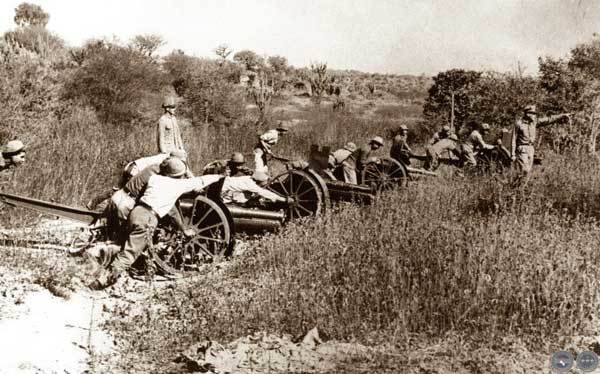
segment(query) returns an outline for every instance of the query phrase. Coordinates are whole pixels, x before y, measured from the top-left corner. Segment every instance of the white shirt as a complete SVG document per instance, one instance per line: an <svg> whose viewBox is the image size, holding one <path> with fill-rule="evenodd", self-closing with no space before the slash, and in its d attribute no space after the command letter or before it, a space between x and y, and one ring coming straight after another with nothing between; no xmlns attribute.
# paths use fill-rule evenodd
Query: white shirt
<svg viewBox="0 0 600 374"><path fill-rule="evenodd" d="M149 180L145 191L140 201L151 207L160 217L164 217L173 207L178 198L184 194L192 191L202 189L209 185L218 181L223 176L217 175L208 175L185 179L177 179L159 175L152 175Z"/></svg>
<svg viewBox="0 0 600 374"><path fill-rule="evenodd" d="M169 153L162 153L153 156L145 157L132 161L135 165L132 169L131 167L130 175L133 176L137 175L139 172L149 166L159 164L167 158L169 157ZM130 165L128 164L125 168L126 168Z"/></svg>
<svg viewBox="0 0 600 374"><path fill-rule="evenodd" d="M243 192L248 192L256 194L261 197L271 201L285 201L285 198L273 192L258 186L251 176L240 176L238 177L226 177L221 192L221 196L224 203L237 203L242 204L248 201Z"/></svg>

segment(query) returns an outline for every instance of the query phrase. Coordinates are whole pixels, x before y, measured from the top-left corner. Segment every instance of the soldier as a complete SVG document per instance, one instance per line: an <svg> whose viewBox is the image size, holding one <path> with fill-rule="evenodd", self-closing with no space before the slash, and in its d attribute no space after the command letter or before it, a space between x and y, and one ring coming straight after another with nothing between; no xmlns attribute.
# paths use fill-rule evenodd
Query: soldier
<svg viewBox="0 0 600 374"><path fill-rule="evenodd" d="M400 133L393 138L393 142L392 146L390 150L390 157L398 161L407 166L410 165L410 158L414 155L411 149L407 144L408 128L406 125L400 125Z"/></svg>
<svg viewBox="0 0 600 374"><path fill-rule="evenodd" d="M98 277L89 287L95 290L102 289L115 283L121 273L131 266L146 247L152 244L152 238L159 221L173 210L176 202L182 194L194 191L200 192L209 185L218 181L223 176L217 175L209 175L187 179L180 179L185 175L186 167L182 160L175 158L168 158L160 165L160 174L150 175L144 193L129 215L127 223L127 238L120 251L111 263L110 268ZM176 225L182 229L184 235L191 236L195 234L194 229L186 227L181 221L181 217L177 220L178 214L172 216L175 220Z"/></svg>
<svg viewBox="0 0 600 374"><path fill-rule="evenodd" d="M158 135L158 146L159 152L168 154L174 150L181 150L185 152L180 130L175 115L175 111L176 107L175 98L171 96L166 96L162 105L164 113L159 120L157 131Z"/></svg>
<svg viewBox="0 0 600 374"><path fill-rule="evenodd" d="M450 127L446 125L444 125L441 130L435 133L428 143L430 146L435 144L440 140L448 138L451 134Z"/></svg>
<svg viewBox="0 0 600 374"><path fill-rule="evenodd" d="M327 174L335 179L340 179L347 183L353 184L357 184L356 165L356 157L355 152L357 151L357 147L353 142L349 142L342 148L337 150L329 155L329 168L331 169L326 171Z"/></svg>
<svg viewBox="0 0 600 374"><path fill-rule="evenodd" d="M5 145L2 150L2 156L0 159L0 171L19 166L27 160L25 158L26 152L24 144L18 140L12 140Z"/></svg>
<svg viewBox="0 0 600 374"><path fill-rule="evenodd" d="M223 174L227 176L239 176L252 175L253 171L249 168L245 166L245 158L243 154L239 152L234 152L230 159L217 160L210 163L206 165L203 169L203 174Z"/></svg>
<svg viewBox="0 0 600 374"><path fill-rule="evenodd" d="M376 136L369 140L368 144L361 147L357 149L355 153L357 174L361 173L365 166L372 153L377 150L384 146L383 138L379 136Z"/></svg>
<svg viewBox="0 0 600 374"><path fill-rule="evenodd" d="M426 170L435 171L439 165L438 159L444 152L448 152L451 156L455 156L457 159L461 159L461 151L460 147L458 143L458 138L456 134L451 134L446 138L442 139L436 142L432 145L427 146L426 151L426 160L424 166Z"/></svg>
<svg viewBox="0 0 600 374"><path fill-rule="evenodd" d="M183 150L172 150L169 154L163 153L154 156L144 157L128 163L124 168L119 182L118 187L122 187L133 177L143 170L150 166L154 166L158 167L161 163L163 161L169 157L175 157L181 159L185 164L186 154ZM97 206L113 195L113 194L118 188L114 188L92 198L86 205L86 208L90 210L95 210ZM190 178L194 175L188 167L186 173L186 177Z"/></svg>
<svg viewBox="0 0 600 374"><path fill-rule="evenodd" d="M273 202L282 202L293 203L294 199L290 197L284 197L264 188L269 179L267 174L260 172L254 172L253 176L243 175L245 176L226 177L221 190L221 195L222 201L226 204L233 204L245 206L256 197L264 199Z"/></svg>
<svg viewBox="0 0 600 374"><path fill-rule="evenodd" d="M523 179L527 181L528 176L532 168L534 159L534 145L536 134L536 128L546 126L552 124L562 119L567 118L572 114L566 113L546 117L538 118L535 105L526 105L523 110L523 116L516 121L514 130L513 141L513 148L515 151L515 159L517 167L521 174L519 182Z"/></svg>
<svg viewBox="0 0 600 374"><path fill-rule="evenodd" d="M473 167L477 165L477 162L475 156L475 151L490 150L495 148L495 146L489 144L484 141L483 136L489 132L490 127L487 123L483 123L480 127L481 132L476 129L471 132L467 139L462 146L462 158L465 165L469 167Z"/></svg>

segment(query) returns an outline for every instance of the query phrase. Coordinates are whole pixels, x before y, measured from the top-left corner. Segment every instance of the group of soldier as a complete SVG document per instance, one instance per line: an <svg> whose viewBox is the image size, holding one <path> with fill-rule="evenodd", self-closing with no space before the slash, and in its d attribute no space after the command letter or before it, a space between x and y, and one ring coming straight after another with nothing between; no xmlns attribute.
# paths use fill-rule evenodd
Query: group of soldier
<svg viewBox="0 0 600 374"><path fill-rule="evenodd" d="M123 244L110 263L90 285L91 289L102 289L114 283L122 272L131 266L138 257L151 243L153 234L160 220L168 216L176 227L187 236L195 235L194 230L184 224L176 203L181 196L192 191L199 192L215 182L222 181L221 196L224 203L242 205L259 198L268 201L289 204L295 204L294 198L279 195L265 188L270 179L268 160L278 157L273 154L273 148L289 129L285 122L280 121L275 129L269 130L259 136L253 151L255 165L253 169L246 167L244 155L236 151L229 159L212 162L205 167L202 176L194 176L186 163L187 155L175 113L176 105L174 98L168 96L163 103L164 112L158 123L157 132L158 154L133 161L125 166L119 186L98 196L87 204L89 209L94 209L104 200L109 201L103 212L109 224L119 228ZM488 150L502 146L485 143L484 137L490 130L490 125L483 123L462 141L446 126L436 133L426 146L425 167L431 170L436 168L441 156L446 152L468 166L477 166L476 152ZM380 136L374 136L364 145L358 148L352 141L329 155L327 168L323 169L325 176L353 184L359 184L362 171L374 152L384 147L384 139ZM535 105L526 105L514 128L512 150L509 155L523 174L528 175L533 165L535 136L537 128L559 120L570 114L539 118ZM418 157L407 144L408 128L403 125L392 141L390 156L408 167L411 158ZM25 148L22 142L15 140L4 145L0 162L0 171L18 166L25 161Z"/></svg>

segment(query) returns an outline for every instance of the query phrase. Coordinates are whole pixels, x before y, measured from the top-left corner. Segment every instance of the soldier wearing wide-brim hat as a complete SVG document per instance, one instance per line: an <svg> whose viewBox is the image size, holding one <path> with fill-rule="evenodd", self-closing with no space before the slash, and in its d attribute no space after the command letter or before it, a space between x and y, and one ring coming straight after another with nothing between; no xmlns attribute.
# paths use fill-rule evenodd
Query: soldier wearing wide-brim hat
<svg viewBox="0 0 600 374"><path fill-rule="evenodd" d="M14 167L18 166L22 164L26 161L25 157L26 153L25 146L22 141L18 140L12 140L7 143L2 149L2 156L0 159L0 171L6 169L10 167Z"/></svg>
<svg viewBox="0 0 600 374"><path fill-rule="evenodd" d="M535 151L534 146L537 128L552 124L570 116L570 113L566 113L543 117L538 117L538 114L536 105L530 104L523 107L522 116L518 118L515 124L513 139L514 158L517 168L521 173L521 177L526 181L533 165Z"/></svg>
<svg viewBox="0 0 600 374"><path fill-rule="evenodd" d="M181 150L185 151L180 129L176 117L175 118L176 102L175 97L171 96L166 96L163 101L162 106L164 110L164 114L160 117L157 130L158 149L160 153L169 153L175 150Z"/></svg>
<svg viewBox="0 0 600 374"><path fill-rule="evenodd" d="M359 176L362 172L362 171L366 165L367 161L371 156L371 154L384 146L384 139L380 136L375 136L371 138L367 144L357 149L354 154L356 159L356 171Z"/></svg>

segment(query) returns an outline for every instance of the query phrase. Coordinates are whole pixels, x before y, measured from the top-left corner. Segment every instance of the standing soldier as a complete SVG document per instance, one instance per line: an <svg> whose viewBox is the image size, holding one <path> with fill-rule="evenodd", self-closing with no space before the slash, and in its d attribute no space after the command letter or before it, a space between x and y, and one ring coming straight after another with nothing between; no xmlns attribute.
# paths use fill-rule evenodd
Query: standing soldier
<svg viewBox="0 0 600 374"><path fill-rule="evenodd" d="M185 152L180 130L175 115L176 102L175 104L175 98L171 96L166 96L162 105L164 113L159 120L158 127L158 146L159 152L168 154L174 150L184 150Z"/></svg>
<svg viewBox="0 0 600 374"><path fill-rule="evenodd" d="M439 161L438 160L443 153L447 151L449 155L454 156L458 159L462 158L461 157L461 153L460 146L458 143L458 138L456 134L450 134L448 138L442 139L436 142L432 145L426 146L426 159L424 167L426 169L432 171L436 170L439 165Z"/></svg>
<svg viewBox="0 0 600 374"><path fill-rule="evenodd" d="M408 131L408 127L405 125L400 125L400 133L393 138L393 142L392 146L390 150L390 157L407 166L410 165L410 159L413 155L413 153L407 142Z"/></svg>
<svg viewBox="0 0 600 374"><path fill-rule="evenodd" d="M429 143L430 146L435 144L440 140L448 138L451 134L450 127L446 125L444 125L441 130L437 131L430 140Z"/></svg>
<svg viewBox="0 0 600 374"><path fill-rule="evenodd" d="M366 165L372 153L377 150L384 146L383 138L379 136L376 136L369 140L368 144L361 147L355 152L356 158L356 169L357 175L361 175L362 171Z"/></svg>
<svg viewBox="0 0 600 374"><path fill-rule="evenodd" d="M476 129L472 131L465 142L463 143L462 148L463 161L466 166L471 167L475 167L477 163L475 156L475 150L490 150L495 148L495 146L489 144L484 141L483 136L489 132L490 127L487 123L483 123L480 127L481 132Z"/></svg>
<svg viewBox="0 0 600 374"><path fill-rule="evenodd" d="M527 105L523 110L523 116L516 121L514 130L513 141L513 148L515 152L515 159L517 167L520 172L519 182L523 177L526 182L533 165L534 157L534 145L536 134L536 128L546 126L570 116L570 112L546 117L538 118L535 105Z"/></svg>

